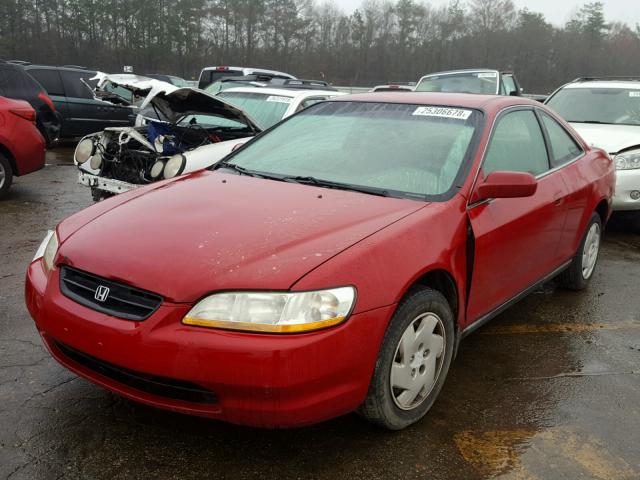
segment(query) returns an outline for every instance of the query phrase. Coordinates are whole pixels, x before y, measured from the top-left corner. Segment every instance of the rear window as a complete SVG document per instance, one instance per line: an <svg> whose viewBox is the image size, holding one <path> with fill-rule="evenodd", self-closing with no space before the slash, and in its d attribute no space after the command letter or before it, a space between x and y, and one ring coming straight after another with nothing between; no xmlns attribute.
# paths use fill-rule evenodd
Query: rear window
<svg viewBox="0 0 640 480"><path fill-rule="evenodd" d="M487 94L494 95L498 93L498 72L461 72L459 73L451 74L433 75L422 79L414 90L418 92L438 92L461 93Z"/></svg>
<svg viewBox="0 0 640 480"><path fill-rule="evenodd" d="M206 70L202 71L198 88L202 89L221 78L225 77L236 76L243 76L243 72L240 70Z"/></svg>
<svg viewBox="0 0 640 480"><path fill-rule="evenodd" d="M61 79L58 71L54 69L39 69L29 69L28 73L34 77L46 90L49 95L64 96L65 93Z"/></svg>
<svg viewBox="0 0 640 480"><path fill-rule="evenodd" d="M37 97L38 93L42 90L42 87L19 67L7 66L0 66L0 95L10 98L29 100Z"/></svg>

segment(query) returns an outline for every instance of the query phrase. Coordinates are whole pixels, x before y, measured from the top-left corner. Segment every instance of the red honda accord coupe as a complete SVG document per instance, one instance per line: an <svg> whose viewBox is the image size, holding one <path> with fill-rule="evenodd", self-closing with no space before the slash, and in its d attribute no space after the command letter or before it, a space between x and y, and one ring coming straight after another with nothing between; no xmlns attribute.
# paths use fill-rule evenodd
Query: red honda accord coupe
<svg viewBox="0 0 640 480"><path fill-rule="evenodd" d="M63 221L46 237L28 270L25 300L49 351L66 368L116 393L156 407L256 426L291 427L322 421L355 410L385 428L401 429L424 417L440 392L461 339L545 281L557 276L567 289L583 290L595 272L603 226L610 216L614 176L613 164L605 152L588 147L560 117L539 103L516 97L408 93L349 96L312 106L252 140L210 169L144 187L88 208Z"/></svg>

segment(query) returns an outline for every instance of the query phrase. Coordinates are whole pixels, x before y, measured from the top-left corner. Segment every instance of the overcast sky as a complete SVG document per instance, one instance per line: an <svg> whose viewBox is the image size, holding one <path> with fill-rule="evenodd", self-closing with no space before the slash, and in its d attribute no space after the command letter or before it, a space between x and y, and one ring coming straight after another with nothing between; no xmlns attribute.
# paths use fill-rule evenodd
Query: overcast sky
<svg viewBox="0 0 640 480"><path fill-rule="evenodd" d="M547 19L552 23L560 25L565 23L570 17L572 13L577 10L588 1L572 0L514 0L514 3L520 8L526 7L530 10L544 13ZM601 0L605 6L605 14L608 21L623 21L633 26L637 23L640 23L640 2L637 0ZM333 0L335 4L347 13L351 13L354 9L362 3L362 0ZM447 0L430 0L425 3L440 6L448 3Z"/></svg>

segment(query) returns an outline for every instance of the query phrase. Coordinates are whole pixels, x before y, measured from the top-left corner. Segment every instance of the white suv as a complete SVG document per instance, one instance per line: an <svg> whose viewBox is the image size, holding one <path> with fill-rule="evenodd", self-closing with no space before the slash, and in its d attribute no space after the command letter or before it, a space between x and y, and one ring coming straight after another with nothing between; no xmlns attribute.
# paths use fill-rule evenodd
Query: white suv
<svg viewBox="0 0 640 480"><path fill-rule="evenodd" d="M581 78L561 87L550 96L545 103L566 119L589 144L606 150L615 162L617 172L616 191L613 201L614 210L640 211L640 78L608 78Z"/></svg>

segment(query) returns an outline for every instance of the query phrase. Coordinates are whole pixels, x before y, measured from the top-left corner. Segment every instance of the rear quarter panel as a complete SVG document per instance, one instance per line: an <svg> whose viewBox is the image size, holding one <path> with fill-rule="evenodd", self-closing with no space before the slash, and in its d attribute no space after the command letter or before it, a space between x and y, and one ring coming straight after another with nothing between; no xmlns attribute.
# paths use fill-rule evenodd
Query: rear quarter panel
<svg viewBox="0 0 640 480"><path fill-rule="evenodd" d="M568 213L561 245L567 248L568 256L572 256L577 251L584 235L587 224L593 213L601 202L607 202L607 217L602 219L605 224L611 213L611 203L615 185L615 172L613 163L607 153L598 149L589 149L584 157L563 168L563 177L570 193L567 199L568 203Z"/></svg>
<svg viewBox="0 0 640 480"><path fill-rule="evenodd" d="M12 114L7 110L10 106L0 111L0 143L9 153L16 169L15 175L19 176L39 170L44 166L45 160L45 141L34 123L28 121L20 118ZM32 108L28 103L20 101L27 107Z"/></svg>

